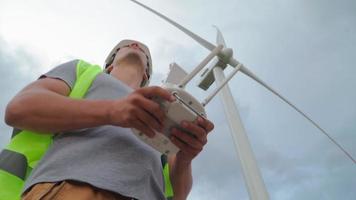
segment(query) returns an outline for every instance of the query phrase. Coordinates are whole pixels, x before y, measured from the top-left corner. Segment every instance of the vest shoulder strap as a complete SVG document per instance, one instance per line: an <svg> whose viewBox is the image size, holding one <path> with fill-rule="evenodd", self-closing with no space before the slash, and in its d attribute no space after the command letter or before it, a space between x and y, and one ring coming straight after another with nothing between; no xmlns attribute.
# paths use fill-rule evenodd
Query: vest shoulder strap
<svg viewBox="0 0 356 200"><path fill-rule="evenodd" d="M163 154L161 156L161 162L163 170L164 181L165 189L165 196L168 200L172 199L174 195L173 190L173 189L170 178L170 170L168 162L168 158L167 155Z"/></svg>
<svg viewBox="0 0 356 200"><path fill-rule="evenodd" d="M100 67L97 65L92 65L80 59L77 65L76 76L77 79L71 92L69 96L73 98L79 99L84 97L91 85L95 77L102 71Z"/></svg>

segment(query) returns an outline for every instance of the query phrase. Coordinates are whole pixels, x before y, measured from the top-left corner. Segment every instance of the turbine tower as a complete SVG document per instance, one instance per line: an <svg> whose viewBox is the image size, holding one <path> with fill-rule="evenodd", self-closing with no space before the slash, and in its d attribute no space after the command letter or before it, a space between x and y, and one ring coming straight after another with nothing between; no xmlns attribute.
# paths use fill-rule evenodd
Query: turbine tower
<svg viewBox="0 0 356 200"><path fill-rule="evenodd" d="M199 84L200 89L207 90L215 80L217 86L221 86L226 80L223 70L229 65L235 68L233 71L234 75L238 71L240 71L251 78L256 81L268 90L274 94L300 114L311 123L327 137L356 165L356 162L354 158L322 128L306 114L254 74L245 66L233 57L233 50L227 47L221 31L216 26L217 32L216 45L209 42L177 23L162 14L143 4L135 0L130 0L160 17L174 26L189 36L201 45L210 51L216 51L219 47L223 47L217 55L218 59L213 60L211 66L202 74L203 78ZM239 115L237 107L227 83L222 89L220 94L226 116L231 132L240 163L250 199L257 200L261 200L270 199L264 183L249 141ZM207 102L211 100L211 98L207 98ZM203 101L203 105L207 103Z"/></svg>

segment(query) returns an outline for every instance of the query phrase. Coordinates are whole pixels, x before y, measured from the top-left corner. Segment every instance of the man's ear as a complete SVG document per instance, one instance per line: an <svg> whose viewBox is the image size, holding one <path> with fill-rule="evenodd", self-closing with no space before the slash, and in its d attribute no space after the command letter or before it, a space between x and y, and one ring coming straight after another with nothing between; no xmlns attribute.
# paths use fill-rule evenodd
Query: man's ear
<svg viewBox="0 0 356 200"><path fill-rule="evenodd" d="M108 74L110 74L113 68L113 65L111 65L105 69L105 72Z"/></svg>

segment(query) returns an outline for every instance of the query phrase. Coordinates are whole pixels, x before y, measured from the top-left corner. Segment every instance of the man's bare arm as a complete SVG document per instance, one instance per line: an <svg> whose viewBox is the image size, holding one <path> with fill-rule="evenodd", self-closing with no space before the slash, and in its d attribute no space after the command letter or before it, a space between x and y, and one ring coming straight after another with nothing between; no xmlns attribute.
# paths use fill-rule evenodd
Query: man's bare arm
<svg viewBox="0 0 356 200"><path fill-rule="evenodd" d="M74 129L94 126L97 125L102 124L108 121L106 113L107 113L105 106L99 106L106 103L105 102L76 100L68 98L67 96L70 92L69 86L61 80L49 78L44 78L36 81L27 86L21 91L11 100L6 109L5 120L7 124L19 128L47 133L48 132L59 132Z"/></svg>
<svg viewBox="0 0 356 200"><path fill-rule="evenodd" d="M36 81L27 86L21 91L11 100L6 109L5 119L6 123L17 128L49 133L59 132L76 129L85 128L108 124L135 128L150 136L154 134L154 130L160 130L164 116L164 112L160 108L158 104L148 99L153 96L159 96L170 101L172 100L170 93L163 89L158 87L150 87L138 89L124 98L112 100L96 100L74 99L67 97L70 92L68 85L62 80L50 78L44 78Z"/></svg>
<svg viewBox="0 0 356 200"><path fill-rule="evenodd" d="M190 192L192 187L193 180L192 176L192 172L191 163L188 163L176 162L176 157L175 155L173 156L169 156L168 159L168 163L170 168L170 172L169 174L171 181L174 193L173 200L185 200Z"/></svg>
<svg viewBox="0 0 356 200"><path fill-rule="evenodd" d="M214 125L208 120L200 118L194 122L190 122L184 121L181 124L182 127L187 130L191 134L188 134L176 128L173 128L171 134L171 140L180 150L175 156L171 156L167 159L170 167L170 176L172 184L174 196L173 199L176 200L182 200L186 199L192 187L192 170L191 163L194 158L202 151L204 146L207 142L207 134L214 129Z"/></svg>

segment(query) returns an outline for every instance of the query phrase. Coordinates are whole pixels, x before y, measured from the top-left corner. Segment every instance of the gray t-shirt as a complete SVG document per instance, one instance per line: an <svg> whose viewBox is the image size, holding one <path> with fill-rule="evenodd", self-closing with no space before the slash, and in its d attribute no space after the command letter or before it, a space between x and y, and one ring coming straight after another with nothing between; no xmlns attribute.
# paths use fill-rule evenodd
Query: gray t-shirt
<svg viewBox="0 0 356 200"><path fill-rule="evenodd" d="M53 143L25 183L25 187L24 191L33 185L40 182L53 182L65 180L75 180L88 183L96 187L114 192L141 200L158 200L165 199L164 194L164 180L162 172L162 167L160 159L160 153L151 148L133 135L131 129L108 125L98 127L75 130L55 135ZM124 97L133 90L117 79L105 73L100 73L93 82L84 99L116 99ZM56 67L43 76L60 79L67 83L70 88L73 88L76 78L76 65L79 60L75 60Z"/></svg>

